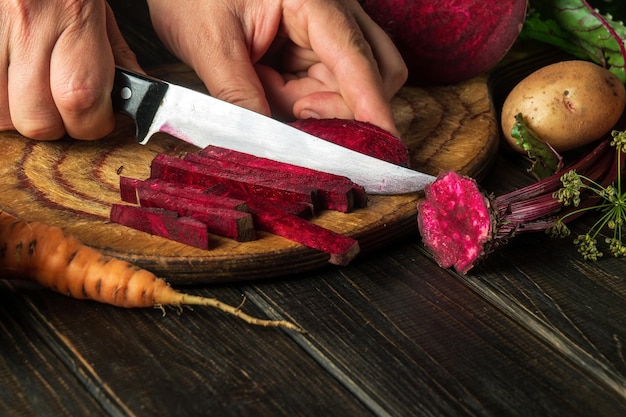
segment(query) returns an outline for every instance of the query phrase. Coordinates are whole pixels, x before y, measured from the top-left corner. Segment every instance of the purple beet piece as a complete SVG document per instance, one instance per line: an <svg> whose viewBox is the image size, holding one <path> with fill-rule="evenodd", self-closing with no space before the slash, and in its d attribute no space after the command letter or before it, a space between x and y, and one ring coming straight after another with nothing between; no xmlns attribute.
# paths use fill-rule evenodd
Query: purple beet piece
<svg viewBox="0 0 626 417"><path fill-rule="evenodd" d="M249 208L252 214L257 228L323 252L329 254L329 263L342 266L346 265L358 254L360 250L358 241L350 237L337 233L279 209L271 204L260 201L249 202Z"/></svg>
<svg viewBox="0 0 626 417"><path fill-rule="evenodd" d="M209 249L209 235L206 225L199 221L188 217L181 217L175 212L158 208L150 208L119 204L113 204L110 213L110 220L115 223L130 227L153 235L162 237L187 245L203 249Z"/></svg>
<svg viewBox="0 0 626 417"><path fill-rule="evenodd" d="M436 180L425 188L425 200L418 205L418 227L425 246L430 250L438 264L443 268L454 267L459 273L467 273L472 267L475 261L483 255L485 243L490 240L492 231L492 222L488 199L481 193L475 180L451 171L441 173Z"/></svg>
<svg viewBox="0 0 626 417"><path fill-rule="evenodd" d="M298 183L305 182L319 189L320 198L322 199L324 208L344 212L350 212L352 207L367 207L367 197L363 188L346 177L281 162L215 146L209 146L194 154L190 154L186 157L201 161L198 157L204 157L220 161L226 161L250 167L262 169L286 180L292 180Z"/></svg>
<svg viewBox="0 0 626 417"><path fill-rule="evenodd" d="M398 138L386 131L370 123L352 120L336 119L315 119L311 118L297 120L288 124L294 127L320 138L358 152L392 163L403 166L409 166L409 152L405 144ZM346 161L347 165L351 161Z"/></svg>
<svg viewBox="0 0 626 417"><path fill-rule="evenodd" d="M153 159L151 167L151 178L159 178L178 183L204 186L208 187L218 184L228 188L232 193L231 197L244 199L248 196L252 195L269 198L280 198L289 201L305 202L317 208L319 203L317 196L317 189L304 185L296 187L292 184L280 184L273 180L267 180L263 178L258 178L250 175L238 174L215 167L190 162L165 154L159 154Z"/></svg>

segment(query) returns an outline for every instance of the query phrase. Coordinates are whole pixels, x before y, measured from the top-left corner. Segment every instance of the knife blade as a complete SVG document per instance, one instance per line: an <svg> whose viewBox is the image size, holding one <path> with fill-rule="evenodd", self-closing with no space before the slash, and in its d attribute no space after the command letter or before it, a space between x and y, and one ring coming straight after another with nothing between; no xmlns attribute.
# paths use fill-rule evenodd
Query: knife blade
<svg viewBox="0 0 626 417"><path fill-rule="evenodd" d="M116 71L112 98L114 110L130 117L135 123L137 141L144 145L156 132L163 132L201 148L211 145L246 153L261 157L347 177L364 188L367 193L389 195L420 191L434 180L433 176L406 168L351 150L316 137L274 119L215 98L200 92L151 77L138 74L118 67Z"/></svg>

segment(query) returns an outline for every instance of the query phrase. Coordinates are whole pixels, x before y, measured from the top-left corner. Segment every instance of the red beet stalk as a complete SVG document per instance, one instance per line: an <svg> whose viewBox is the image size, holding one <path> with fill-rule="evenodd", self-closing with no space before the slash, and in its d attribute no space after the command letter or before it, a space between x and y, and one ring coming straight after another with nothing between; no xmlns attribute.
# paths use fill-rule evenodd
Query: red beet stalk
<svg viewBox="0 0 626 417"><path fill-rule="evenodd" d="M562 174L572 170L604 186L613 183L617 176L616 164L618 155L610 144L611 139L604 139L592 150L577 161L549 177L506 194L494 198L483 194L475 180L452 172L442 172L436 180L425 189L425 200L420 203L418 209L418 225L423 242L440 266L446 268L452 267L459 272L465 274L481 259L508 239L519 233L526 232L543 231L553 226L558 218L564 218L563 222L570 222L581 214L564 217L568 213L591 205L597 202L597 198L581 195L581 203L578 207L566 206L553 197L553 193L563 187L560 178Z"/></svg>

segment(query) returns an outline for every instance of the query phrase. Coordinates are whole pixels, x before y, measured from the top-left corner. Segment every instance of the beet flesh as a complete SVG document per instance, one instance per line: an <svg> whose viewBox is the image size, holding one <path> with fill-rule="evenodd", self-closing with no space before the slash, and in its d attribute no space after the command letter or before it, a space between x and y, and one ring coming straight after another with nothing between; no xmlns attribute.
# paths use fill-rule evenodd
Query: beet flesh
<svg viewBox="0 0 626 417"><path fill-rule="evenodd" d="M330 256L328 262L336 265L345 266L359 253L360 249L358 241L350 237L337 233L282 210L269 202L260 201L250 202L249 207L254 219L255 225L260 229L325 253Z"/></svg>
<svg viewBox="0 0 626 417"><path fill-rule="evenodd" d="M209 248L209 233L205 224L195 219L187 217L179 217L176 212L159 208L143 207L118 204L113 204L111 209L110 216L111 221L138 230L157 236L169 239L189 246L193 246L205 250Z"/></svg>
<svg viewBox="0 0 626 417"><path fill-rule="evenodd" d="M195 161L209 163L205 158L215 160L221 163L234 163L244 165L248 167L263 169L269 175L275 176L282 180L290 179L296 182L304 181L318 189L323 208L345 212L351 211L354 207L358 208L367 206L367 197L363 188L345 177L268 159L219 147L210 146L201 150L196 154L189 154L186 158Z"/></svg>
<svg viewBox="0 0 626 417"><path fill-rule="evenodd" d="M481 193L475 180L452 171L441 173L436 180L425 188L425 200L418 205L418 227L424 243L440 266L444 268L454 267L458 272L465 274L471 269L475 262L483 255L485 243L490 240L492 233L492 218L488 199Z"/></svg>
<svg viewBox="0 0 626 417"><path fill-rule="evenodd" d="M296 201L311 204L317 209L320 205L317 196L318 190L305 184L298 186L291 183L279 183L273 178L268 179L257 175L244 172L235 172L217 167L212 167L207 165L195 163L165 154L159 154L153 159L151 167L151 177L184 184L209 187L217 184L221 184L233 191L232 197L244 199L249 195L255 195L270 198L281 198L292 202Z"/></svg>
<svg viewBox="0 0 626 417"><path fill-rule="evenodd" d="M139 198L139 202L142 207L149 207L160 208L177 212L180 216L193 218L205 224L207 228L208 232L228 237L240 242L255 240L256 236L252 217L250 213L228 208L214 207L205 205L203 198L194 199L166 193L148 188L138 188L137 193Z"/></svg>
<svg viewBox="0 0 626 417"><path fill-rule="evenodd" d="M364 0L360 3L373 20L387 32L403 57L409 70L409 82L413 84L449 84L461 82L481 74L497 64L510 48L518 37L526 16L527 0Z"/></svg>
<svg viewBox="0 0 626 417"><path fill-rule="evenodd" d="M325 209L335 210L348 213L353 210L355 197L353 193L352 184L344 183L336 183L326 182L320 179L321 177L313 175L295 175L288 171L241 164L228 159L211 157L196 153L185 155L185 160L194 163L211 166L216 166L224 170L244 171L249 175L253 175L266 181L274 180L276 184L293 184L297 186L303 186L316 188L320 204L320 208Z"/></svg>

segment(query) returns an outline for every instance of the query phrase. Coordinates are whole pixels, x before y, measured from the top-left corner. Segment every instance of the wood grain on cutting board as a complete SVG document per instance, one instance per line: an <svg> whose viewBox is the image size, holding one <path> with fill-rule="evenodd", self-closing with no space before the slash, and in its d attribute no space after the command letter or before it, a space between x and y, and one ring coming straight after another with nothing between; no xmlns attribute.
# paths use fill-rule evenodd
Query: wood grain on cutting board
<svg viewBox="0 0 626 417"><path fill-rule="evenodd" d="M53 142L38 142L25 139L15 132L0 132L0 145L4 155L0 164L0 182L3 192L0 198L0 207L28 221L40 221L62 227L86 243L108 254L131 261L178 284L219 282L273 277L327 266L327 255L262 231L256 241L242 243L212 235L212 249L208 251L193 248L110 223L108 217L111 203L119 203L119 175L147 179L151 160L159 153L182 155L197 149L165 134L158 134L145 145L135 144L134 127L129 119L119 115L116 130L105 139L89 142L66 139ZM489 167L497 151L499 127L491 101L486 78L480 77L457 85L427 88L404 87L393 100L393 110L403 140L410 149L411 167L435 175L443 170L454 170L480 178ZM408 235L417 233L416 216L420 193L397 196L370 196L369 206L351 213L323 212L313 222L358 239L363 253L367 253ZM186 66L177 64L154 69L150 74L176 83L201 90L203 85Z"/></svg>

